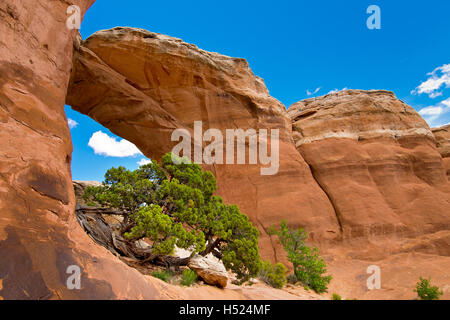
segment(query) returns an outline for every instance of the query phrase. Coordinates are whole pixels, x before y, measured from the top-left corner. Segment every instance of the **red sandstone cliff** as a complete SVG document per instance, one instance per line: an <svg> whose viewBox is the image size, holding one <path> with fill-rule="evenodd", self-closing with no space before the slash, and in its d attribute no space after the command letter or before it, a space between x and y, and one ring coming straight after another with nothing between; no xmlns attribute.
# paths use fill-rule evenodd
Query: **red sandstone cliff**
<svg viewBox="0 0 450 320"><path fill-rule="evenodd" d="M170 298L170 291L162 290L157 282L122 263L105 249L94 244L77 223L74 214L75 203L70 170L72 147L69 129L64 111L65 99L72 66L73 42L77 34L76 30L69 31L65 26L68 2L64 1L21 1L0 1L0 143L0 225L0 297L4 299L61 299ZM69 290L66 285L67 269L71 265L79 265L82 271L82 290ZM71 1L80 7L84 13L94 1L90 0Z"/></svg>
<svg viewBox="0 0 450 320"><path fill-rule="evenodd" d="M450 177L450 125L448 125L441 127L432 129L434 135L436 139L438 149L443 159L443 164L446 171L448 177Z"/></svg>
<svg viewBox="0 0 450 320"><path fill-rule="evenodd" d="M245 60L207 52L180 40L138 29L120 28L98 32L81 44L75 31L65 28L67 2L63 1L8 1L0 2L0 142L0 257L0 297L30 299L142 298L147 299L190 297L188 293L161 283L125 265L104 249L94 244L75 221L70 171L72 145L64 111L65 102L137 145L147 155L155 159L171 149L170 135L175 128L192 129L193 120L202 120L205 128L280 129L280 167L277 176L261 176L259 165L216 165L210 168L217 177L220 194L229 202L238 204L263 233L260 244L263 257L284 260L284 255L277 242L266 234L265 229L285 218L292 227L303 226L311 233L311 240L321 246L334 278L331 289L352 297L381 298L409 298L419 275L430 275L442 287L450 282L447 271L450 260L450 193L448 181L445 132L435 131L436 139L420 115L389 92L348 91L300 102L286 110L280 102L270 96L262 80L253 75ZM369 292L365 289L366 267L371 264L381 265L383 272L383 291ZM68 290L65 284L67 267L74 264L83 268L83 290ZM75 1L85 12L93 1Z"/></svg>
<svg viewBox="0 0 450 320"><path fill-rule="evenodd" d="M393 93L385 91L371 91L349 90L299 102L290 107L288 112L293 122L294 139L298 150L308 163L317 181L329 197L337 214L345 238L367 237L392 234L401 237L420 235L450 229L449 215L450 187L436 143L434 136L426 123L416 111L395 97Z"/></svg>

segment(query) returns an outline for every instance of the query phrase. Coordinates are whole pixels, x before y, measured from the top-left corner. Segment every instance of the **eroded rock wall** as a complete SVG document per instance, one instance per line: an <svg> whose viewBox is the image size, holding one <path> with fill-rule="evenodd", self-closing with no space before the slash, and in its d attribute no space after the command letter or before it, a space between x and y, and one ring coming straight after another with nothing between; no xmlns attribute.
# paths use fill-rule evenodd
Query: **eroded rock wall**
<svg viewBox="0 0 450 320"><path fill-rule="evenodd" d="M93 243L75 220L74 210L75 204L70 170L72 147L70 133L64 111L65 99L72 66L73 43L78 31L66 29L67 7L73 4L80 6L83 15L94 0L54 1L6 0L0 2L0 212L0 299L78 299L155 298L169 297L170 291L165 292L159 288L155 281L126 266L110 253ZM69 290L65 283L70 275L66 271L70 265L77 265L82 273L80 290Z"/></svg>
<svg viewBox="0 0 450 320"><path fill-rule="evenodd" d="M439 285L448 284L449 244L449 200L447 148L448 130L434 130L434 135L419 115L389 92L348 91L298 103L286 112L283 105L269 95L263 81L253 74L244 60L207 52L180 40L138 29L120 28L99 32L82 43L76 32L65 27L67 5L76 4L85 12L94 0L48 1L5 0L0 5L0 210L0 299L93 299L136 298L149 299L199 297L252 298L235 291L182 290L145 276L124 264L105 249L98 246L84 233L74 217L75 206L70 171L72 146L64 110L65 101L139 147L148 157L157 158L172 149L171 133L179 127L192 132L193 121L203 120L203 129L280 129L280 166L277 176L262 176L259 165L216 165L209 167L217 177L220 195L228 202L237 204L260 229L262 258L283 259L282 249L266 233L267 228L285 218L292 227L303 226L310 232L313 240L325 249L327 262L334 277L332 285L338 291L365 296L365 267L374 261L383 267L383 277L393 280L375 293L376 297L407 297L419 275L432 275ZM81 290L69 290L66 285L67 269L71 264L82 268ZM72 69L72 52L76 48Z"/></svg>
<svg viewBox="0 0 450 320"><path fill-rule="evenodd" d="M367 238L380 235L385 236L410 237L450 229L450 191L441 156L436 147L436 142L430 128L415 110L396 98L392 92L349 90L298 102L287 109L293 123L293 136L298 150L311 167L314 177L329 197L336 211L346 239L353 238Z"/></svg>
<svg viewBox="0 0 450 320"><path fill-rule="evenodd" d="M435 137L438 149L443 159L443 164L447 174L447 177L450 177L450 125L446 125L438 128L433 128L432 130Z"/></svg>

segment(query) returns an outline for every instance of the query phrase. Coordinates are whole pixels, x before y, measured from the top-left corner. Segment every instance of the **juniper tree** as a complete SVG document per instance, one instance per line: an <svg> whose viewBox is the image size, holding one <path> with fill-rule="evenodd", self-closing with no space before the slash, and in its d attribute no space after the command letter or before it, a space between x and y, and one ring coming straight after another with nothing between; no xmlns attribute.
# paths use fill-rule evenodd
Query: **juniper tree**
<svg viewBox="0 0 450 320"><path fill-rule="evenodd" d="M306 287L311 288L317 292L320 293L326 292L328 285L332 278L330 275L326 276L324 275L327 271L324 260L320 258L318 248L307 246L305 242L307 240L308 236L307 232L302 229L293 230L288 227L286 221L282 221L279 231L273 227L272 227L269 233L277 235L281 243L285 249L288 255L288 260L292 263L296 279L302 283Z"/></svg>
<svg viewBox="0 0 450 320"><path fill-rule="evenodd" d="M125 216L121 233L130 244L145 237L152 244L147 260L157 259L178 265L186 265L195 252L203 256L211 253L223 261L226 268L236 273L239 280L244 281L258 274L260 266L258 246L258 231L236 205L226 205L221 197L214 195L217 187L216 179L211 172L202 170L201 165L180 161L173 162L171 153L162 157L161 163L153 161L133 171L121 167L109 169L101 186L87 188L83 197L87 201L94 201L103 206L121 210ZM184 259L174 259L170 255L176 247L192 250L191 256Z"/></svg>

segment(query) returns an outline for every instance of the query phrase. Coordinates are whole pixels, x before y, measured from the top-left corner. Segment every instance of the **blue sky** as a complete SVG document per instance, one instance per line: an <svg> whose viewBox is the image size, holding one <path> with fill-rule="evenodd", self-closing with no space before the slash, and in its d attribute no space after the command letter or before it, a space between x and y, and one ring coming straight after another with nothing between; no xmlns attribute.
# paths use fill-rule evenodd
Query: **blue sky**
<svg viewBox="0 0 450 320"><path fill-rule="evenodd" d="M180 38L205 50L218 52L229 56L246 58L254 73L264 79L271 94L287 106L305 98L323 95L335 89L385 89L393 91L398 97L422 113L432 127L450 123L450 1L445 0L409 1L398 0L368 1L363 0L327 1L278 0L268 1L263 0L193 1L97 0L85 16L80 31L84 39L98 30L121 26L138 27ZM71 129L74 147L72 167L73 178L80 180L102 180L104 172L112 166L123 165L131 169L137 168L139 161L145 158L124 141L118 144L110 139L122 140L94 121L66 107L67 116L78 124ZM370 5L378 5L381 10L381 30L368 30L366 23L370 15L365 12ZM105 141L118 150L111 156L96 154L88 144L93 134L99 131L94 137L93 142Z"/></svg>

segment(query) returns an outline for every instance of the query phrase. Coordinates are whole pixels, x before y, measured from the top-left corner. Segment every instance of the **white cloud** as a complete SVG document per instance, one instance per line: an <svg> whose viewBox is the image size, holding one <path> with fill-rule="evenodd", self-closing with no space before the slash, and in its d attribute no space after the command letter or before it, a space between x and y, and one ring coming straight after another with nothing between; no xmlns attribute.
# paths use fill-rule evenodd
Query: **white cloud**
<svg viewBox="0 0 450 320"><path fill-rule="evenodd" d="M447 99L441 102L441 104L445 106L446 108L450 108L450 98Z"/></svg>
<svg viewBox="0 0 450 320"><path fill-rule="evenodd" d="M89 146L94 149L95 154L113 157L129 157L143 154L141 152L135 145L128 141L123 139L118 142L115 137L111 137L101 131L96 131L91 137L88 143Z"/></svg>
<svg viewBox="0 0 450 320"><path fill-rule="evenodd" d="M426 107L420 110L419 114L423 116L423 117L431 127L438 127L446 124L442 118L446 114L450 113L450 98L447 99L435 105Z"/></svg>
<svg viewBox="0 0 450 320"><path fill-rule="evenodd" d="M345 86L344 88L340 90L338 89L337 88L332 90L328 92L328 94L335 93L341 91L348 90L347 86L346 88Z"/></svg>
<svg viewBox="0 0 450 320"><path fill-rule="evenodd" d="M75 121L75 120L68 118L68 124L70 129L72 129L78 126L78 122Z"/></svg>
<svg viewBox="0 0 450 320"><path fill-rule="evenodd" d="M316 94L320 89L321 91L321 87L316 88L314 91L312 91L306 90L306 94L309 96Z"/></svg>
<svg viewBox="0 0 450 320"><path fill-rule="evenodd" d="M444 111L444 109L442 107L438 106L431 106L421 109L419 113L424 116L436 116L441 115Z"/></svg>
<svg viewBox="0 0 450 320"><path fill-rule="evenodd" d="M430 77L426 81L422 82L418 87L411 92L413 94L424 94L422 93L428 94L430 98L435 98L443 94L441 87L450 88L450 64L445 64L437 68L430 73L426 74Z"/></svg>
<svg viewBox="0 0 450 320"><path fill-rule="evenodd" d="M143 158L144 159L142 159L136 163L140 166L141 166L151 163L151 160Z"/></svg>

